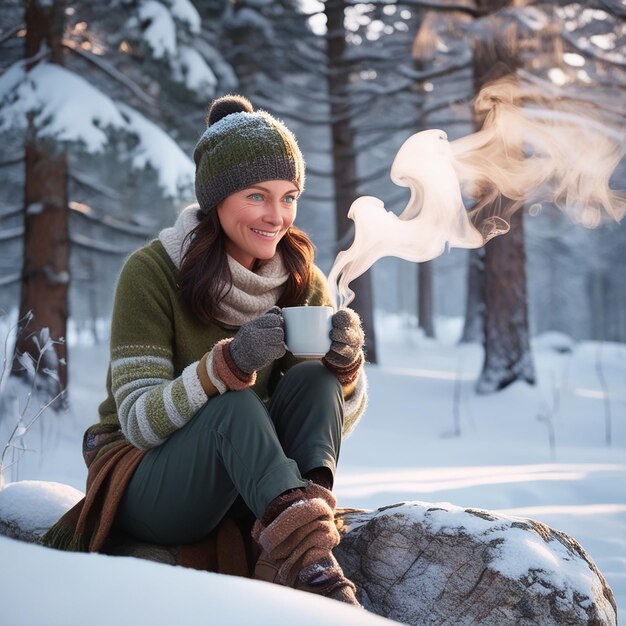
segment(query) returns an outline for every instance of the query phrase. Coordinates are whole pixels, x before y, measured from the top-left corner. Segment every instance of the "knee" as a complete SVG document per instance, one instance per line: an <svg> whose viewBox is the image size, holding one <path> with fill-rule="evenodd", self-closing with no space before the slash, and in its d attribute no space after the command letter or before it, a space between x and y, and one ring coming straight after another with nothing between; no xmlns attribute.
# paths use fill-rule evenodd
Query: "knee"
<svg viewBox="0 0 626 626"><path fill-rule="evenodd" d="M315 393L330 394L341 393L341 386L335 375L333 375L320 361L306 361L293 367L285 374L285 378L292 384L298 384L304 388L310 390Z"/></svg>
<svg viewBox="0 0 626 626"><path fill-rule="evenodd" d="M209 399L200 412L204 417L200 419L208 425L212 425L218 429L226 424L233 422L237 423L244 419L248 423L256 419L263 420L268 420L268 415L267 410L264 404L258 396L250 389L246 389L238 391L231 391Z"/></svg>

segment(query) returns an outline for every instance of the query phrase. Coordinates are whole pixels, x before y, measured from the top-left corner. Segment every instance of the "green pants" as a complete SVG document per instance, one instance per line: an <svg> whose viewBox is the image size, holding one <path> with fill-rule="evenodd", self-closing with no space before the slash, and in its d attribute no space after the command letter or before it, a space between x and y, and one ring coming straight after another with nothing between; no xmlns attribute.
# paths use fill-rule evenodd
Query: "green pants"
<svg viewBox="0 0 626 626"><path fill-rule="evenodd" d="M291 368L281 380L266 406L251 389L228 393L211 398L184 427L173 434L161 445L148 451L131 479L116 516L116 527L143 541L164 544L193 543L205 537L228 512L239 496L257 518L261 518L269 502L286 490L306 486L302 476L314 468L327 467L334 473L339 455L343 420L343 399L341 387L336 378L319 362L306 362Z"/></svg>

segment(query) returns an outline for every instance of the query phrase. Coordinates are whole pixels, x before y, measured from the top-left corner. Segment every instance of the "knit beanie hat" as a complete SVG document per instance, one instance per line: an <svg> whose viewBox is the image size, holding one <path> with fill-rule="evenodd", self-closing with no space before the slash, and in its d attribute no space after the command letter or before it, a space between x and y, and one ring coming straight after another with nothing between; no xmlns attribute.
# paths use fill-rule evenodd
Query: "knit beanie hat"
<svg viewBox="0 0 626 626"><path fill-rule="evenodd" d="M194 152L194 160L196 165L195 188L197 199L202 211L207 213L215 208L228 195L259 182L271 180L291 180L302 192L304 185L304 161L293 134L282 122L263 110L254 111L250 101L241 96L227 95L214 101L210 107L206 118L207 128L196 145Z"/></svg>

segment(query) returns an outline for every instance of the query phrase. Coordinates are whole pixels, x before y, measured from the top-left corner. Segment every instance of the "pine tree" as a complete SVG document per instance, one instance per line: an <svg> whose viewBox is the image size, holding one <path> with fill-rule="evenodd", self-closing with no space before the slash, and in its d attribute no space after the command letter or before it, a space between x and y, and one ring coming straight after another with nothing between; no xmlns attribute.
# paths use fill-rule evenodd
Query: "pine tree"
<svg viewBox="0 0 626 626"><path fill-rule="evenodd" d="M28 320L28 328L20 331L13 374L28 376L36 369L39 389L50 397L67 387L67 370L64 338L67 320L70 279L69 246L95 254L115 255L119 260L134 247L104 243L77 230L88 220L112 231L145 238L147 231L136 217L124 219L124 211L142 204L153 211L159 205L171 215L173 200L193 197L193 162L161 128L192 143L202 129L203 110L219 83L207 60L215 51L202 37L201 18L189 0L165 3L113 1L108 3L72 2L31 0L26 5L25 28L14 28L0 40L3 48L22 41L22 58L13 58L0 83L0 132L20 142L25 153L24 196L24 255L20 320ZM52 340L37 368L24 367L26 357L36 364L47 337ZM186 112L192 109L199 116L185 128ZM80 216L68 230L69 214ZM223 63L219 74L230 79Z"/></svg>

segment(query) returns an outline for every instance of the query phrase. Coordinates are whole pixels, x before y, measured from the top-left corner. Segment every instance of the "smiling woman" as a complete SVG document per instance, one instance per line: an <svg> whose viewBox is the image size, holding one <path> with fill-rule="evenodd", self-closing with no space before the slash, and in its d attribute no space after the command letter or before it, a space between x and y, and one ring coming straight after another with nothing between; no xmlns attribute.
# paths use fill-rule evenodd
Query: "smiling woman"
<svg viewBox="0 0 626 626"><path fill-rule="evenodd" d="M226 244L226 252L244 267L252 270L256 261L271 260L280 241L294 222L296 215L296 202L299 191L291 181L266 181L230 195L218 205L217 212L223 230L228 240Z"/></svg>
<svg viewBox="0 0 626 626"><path fill-rule="evenodd" d="M346 308L331 317L330 348L321 360L305 362L286 352L282 306L331 306L327 280L314 263L314 248L307 235L294 225L297 200L304 187L304 162L294 136L280 121L263 111L255 111L245 98L230 95L214 102L208 112L207 127L194 150L197 203L183 210L173 226L160 232L159 238L131 255L123 267L116 290L111 329L111 354L106 399L100 406L100 421L86 431L83 451L89 470L86 498L56 524L44 539L50 545L67 549L101 550L111 530L148 542L160 544L198 544L230 522L245 530L246 545L238 572L357 605L354 585L345 576L331 552L340 540L334 521L335 499L332 489L342 438L352 430L365 408L364 337L357 314Z"/></svg>

